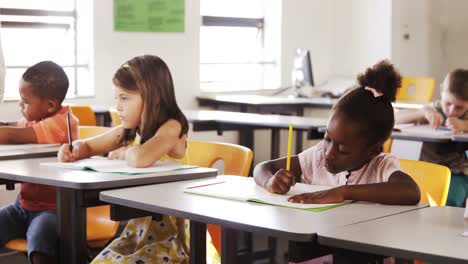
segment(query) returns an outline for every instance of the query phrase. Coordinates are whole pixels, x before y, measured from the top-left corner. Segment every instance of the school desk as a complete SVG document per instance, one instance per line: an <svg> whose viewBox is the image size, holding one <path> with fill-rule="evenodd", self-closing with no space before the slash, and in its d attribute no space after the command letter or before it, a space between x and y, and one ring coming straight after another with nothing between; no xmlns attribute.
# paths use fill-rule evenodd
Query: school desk
<svg viewBox="0 0 468 264"><path fill-rule="evenodd" d="M66 169L39 165L40 163L47 162L54 162L58 158L35 158L33 159L28 159L4 161L0 161L0 178L17 182L25 182L48 185L57 187L57 205L58 231L60 240L59 263L77 263L82 264L86 262L86 207L103 204L98 198L98 194L102 190L142 185L211 177L217 174L216 169L204 168L198 168L156 173L133 175L126 175L107 173L99 173L90 171Z"/></svg>
<svg viewBox="0 0 468 264"><path fill-rule="evenodd" d="M56 156L59 149L61 145L55 144L26 144L22 145L0 145L0 160L24 159L28 158L51 157Z"/></svg>
<svg viewBox="0 0 468 264"><path fill-rule="evenodd" d="M319 243L330 246L343 248L358 251L388 256L393 256L405 259L417 259L431 263L443 263L445 264L468 263L468 237L460 236L464 229L464 219L463 221L464 208L448 207L429 207L423 209L417 210L347 226L327 231L319 232L318 237Z"/></svg>
<svg viewBox="0 0 468 264"><path fill-rule="evenodd" d="M428 206L423 204L415 206L390 206L367 203L354 203L321 212L314 212L262 204L229 200L184 193L184 189L206 183L206 179L185 181L107 191L101 192L100 199L111 204L111 208L121 206L139 209L148 212L166 214L190 219L191 225L191 248L191 263L206 263L206 223L217 224L223 226L222 239L222 263L239 263L236 258L237 242L234 230L261 233L271 236L280 237L296 241L310 241L315 239L317 233L369 220L422 208ZM119 219L125 219L125 215L110 215Z"/></svg>
<svg viewBox="0 0 468 264"><path fill-rule="evenodd" d="M205 93L197 96L196 98L200 106L205 106L212 107L218 110L227 110L243 112L258 113L289 113L298 116L304 116L305 108L312 108L331 109L338 99L327 98L323 97L297 97L285 95L271 96L258 93L256 94L237 93L233 94L219 93ZM419 109L424 106L421 104L396 102L392 104L395 108L412 109ZM302 148L302 131L296 130L296 150L299 152ZM246 130L245 134L249 138L253 139L253 131Z"/></svg>
<svg viewBox="0 0 468 264"><path fill-rule="evenodd" d="M426 142L442 144L453 142L465 143L468 142L468 133L458 134L448 134L432 135L424 133L419 134L415 133L397 132L392 132L391 136L393 139L391 151L393 154L401 158L419 160L422 148L423 143Z"/></svg>
<svg viewBox="0 0 468 264"><path fill-rule="evenodd" d="M26 159L29 158L52 157L56 156L60 147L59 145L43 144L45 145L33 144L26 144L24 145L0 145L0 161L3 160ZM0 185L5 184L7 190L14 190L14 181L7 181L0 178Z"/></svg>
<svg viewBox="0 0 468 264"><path fill-rule="evenodd" d="M311 139L319 137L318 128L326 126L327 122L327 118L318 118L295 116L264 114L246 113L227 111L203 110L185 110L184 113L189 121L192 125L193 131L218 131L218 133L228 130L235 130L239 132L240 144L245 146L253 150L254 144L253 138L248 138L254 134L248 133L249 129L269 129L272 131L271 144L271 159L279 158L280 138L280 129L288 129L291 123L295 131L302 131L307 132ZM297 152L302 150L297 150Z"/></svg>
<svg viewBox="0 0 468 264"><path fill-rule="evenodd" d="M468 142L468 133L464 133L462 134L455 134L452 139L453 141L458 142Z"/></svg>

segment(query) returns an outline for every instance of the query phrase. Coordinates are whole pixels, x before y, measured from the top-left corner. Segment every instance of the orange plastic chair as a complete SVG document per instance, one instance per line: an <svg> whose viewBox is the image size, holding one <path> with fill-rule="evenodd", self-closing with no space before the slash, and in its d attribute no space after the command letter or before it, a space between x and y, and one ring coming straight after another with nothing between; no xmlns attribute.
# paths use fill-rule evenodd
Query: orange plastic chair
<svg viewBox="0 0 468 264"><path fill-rule="evenodd" d="M187 164L205 167L212 167L218 161L223 161L224 165L224 174L229 175L233 175L248 176L253 157L253 153L249 148L235 144L214 142L188 141L187 154ZM221 254L221 226L208 224L207 229L211 237L218 254Z"/></svg>
<svg viewBox="0 0 468 264"><path fill-rule="evenodd" d="M419 103L427 103L432 101L435 85L435 79L428 77L402 77L402 85L397 91L396 97L396 101L412 102Z"/></svg>
<svg viewBox="0 0 468 264"><path fill-rule="evenodd" d="M112 121L112 126L117 126L121 124L121 120L119 115L118 114L117 110L113 109L109 109L109 113Z"/></svg>
<svg viewBox="0 0 468 264"><path fill-rule="evenodd" d="M449 169L445 166L440 165L428 162L414 160L400 159L400 163L403 171L412 177L419 186L421 194L421 202L427 203L431 206L445 206L447 199L450 183L451 173Z"/></svg>
<svg viewBox="0 0 468 264"><path fill-rule="evenodd" d="M87 208L87 243L89 248L102 248L115 236L120 222L110 220L110 205L91 207ZM82 139L95 136L103 133L111 129L110 127L88 126L79 126L79 138ZM27 240L23 239L15 239L10 241L4 246L8 249L23 252L27 252Z"/></svg>
<svg viewBox="0 0 468 264"><path fill-rule="evenodd" d="M77 117L79 121L79 125L86 126L96 126L97 123L95 114L91 107L90 106L80 105L71 105L70 108L73 114Z"/></svg>

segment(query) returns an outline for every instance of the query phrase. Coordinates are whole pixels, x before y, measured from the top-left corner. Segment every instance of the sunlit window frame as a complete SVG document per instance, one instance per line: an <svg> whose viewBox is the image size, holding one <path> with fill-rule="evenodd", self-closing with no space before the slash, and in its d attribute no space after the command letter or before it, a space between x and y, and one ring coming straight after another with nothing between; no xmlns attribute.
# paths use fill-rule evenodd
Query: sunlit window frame
<svg viewBox="0 0 468 264"><path fill-rule="evenodd" d="M89 64L78 64L78 42L77 19L77 0L74 0L74 9L70 11L44 10L40 9L28 9L6 8L0 8L0 15L21 16L34 16L63 17L72 18L72 23L55 23L33 22L17 21L9 19L1 19L1 28L25 28L29 29L40 28L56 28L69 29L73 26L74 34L73 48L74 56L74 63L70 65L60 65L65 68L72 68L75 76L74 81L74 87L73 96L74 98L78 97L78 69L81 68L89 69ZM6 65L6 70L11 69L23 69L25 70L32 65Z"/></svg>
<svg viewBox="0 0 468 264"><path fill-rule="evenodd" d="M217 27L241 27L256 28L260 35L261 46L263 47L265 46L264 39L264 24L265 20L263 17L257 18L231 17L215 16L202 16L202 21L201 25L204 27L216 26ZM224 64L249 64L262 65L262 66L267 64L276 65L276 61L268 61L263 60L259 61L250 61L228 62L219 61L213 62L200 62L201 65L208 65L217 64L215 65Z"/></svg>

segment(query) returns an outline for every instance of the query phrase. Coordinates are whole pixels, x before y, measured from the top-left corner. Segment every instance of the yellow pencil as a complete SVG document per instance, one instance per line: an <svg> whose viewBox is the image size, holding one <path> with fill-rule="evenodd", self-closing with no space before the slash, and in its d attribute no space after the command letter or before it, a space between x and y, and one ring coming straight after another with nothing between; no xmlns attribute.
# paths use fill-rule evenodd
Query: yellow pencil
<svg viewBox="0 0 468 264"><path fill-rule="evenodd" d="M287 157L286 170L290 170L291 151L292 147L293 129L293 124L291 123L290 122L289 129L288 142Z"/></svg>

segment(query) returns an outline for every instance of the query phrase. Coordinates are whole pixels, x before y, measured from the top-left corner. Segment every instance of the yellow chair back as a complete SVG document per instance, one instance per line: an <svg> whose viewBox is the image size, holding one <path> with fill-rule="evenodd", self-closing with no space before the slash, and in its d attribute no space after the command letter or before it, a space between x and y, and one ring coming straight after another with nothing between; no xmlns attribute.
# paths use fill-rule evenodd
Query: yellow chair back
<svg viewBox="0 0 468 264"><path fill-rule="evenodd" d="M385 153L389 153L391 152L392 142L392 138L390 138L386 140L383 145L383 152Z"/></svg>
<svg viewBox="0 0 468 264"><path fill-rule="evenodd" d="M94 126L81 126L80 124L79 129L79 134L78 138L80 139L84 139L96 136L104 133L110 130L111 129L110 127Z"/></svg>
<svg viewBox="0 0 468 264"><path fill-rule="evenodd" d="M112 121L112 126L117 126L121 124L121 120L118 114L117 110L113 109L109 109L109 113Z"/></svg>
<svg viewBox="0 0 468 264"><path fill-rule="evenodd" d="M100 248L106 245L110 239L114 237L117 231L119 225L119 221L112 221L110 218L110 206L106 205L101 206L89 207L87 209L87 243L89 247L94 248ZM92 126L79 126L79 139L84 139L96 136L104 133L110 130L110 127Z"/></svg>
<svg viewBox="0 0 468 264"><path fill-rule="evenodd" d="M450 185L451 171L445 166L427 162L414 160L400 159L400 163L403 171L412 177L419 186L421 193L421 202L427 203L431 206L445 206Z"/></svg>
<svg viewBox="0 0 468 264"><path fill-rule="evenodd" d="M217 161L222 160L224 164L224 174L233 175L248 176L253 157L253 153L249 148L235 144L216 142L188 141L187 152L187 160L188 164L204 167L212 167Z"/></svg>
<svg viewBox="0 0 468 264"><path fill-rule="evenodd" d="M224 174L231 175L248 176L253 157L253 153L249 148L235 144L215 142L188 141L187 152L186 156L188 164L204 167L212 167L218 161L223 161L224 165ZM219 255L221 254L221 227L217 225L207 224L207 230L211 238L214 247Z"/></svg>
<svg viewBox="0 0 468 264"><path fill-rule="evenodd" d="M432 101L435 85L435 81L433 78L425 77L402 77L402 86L397 90L396 99L398 101L412 102L419 103L427 103Z"/></svg>
<svg viewBox="0 0 468 264"><path fill-rule="evenodd" d="M97 122L96 121L96 117L94 112L90 106L78 105L71 105L70 108L73 114L77 117L79 121L79 125L86 126L96 126Z"/></svg>

